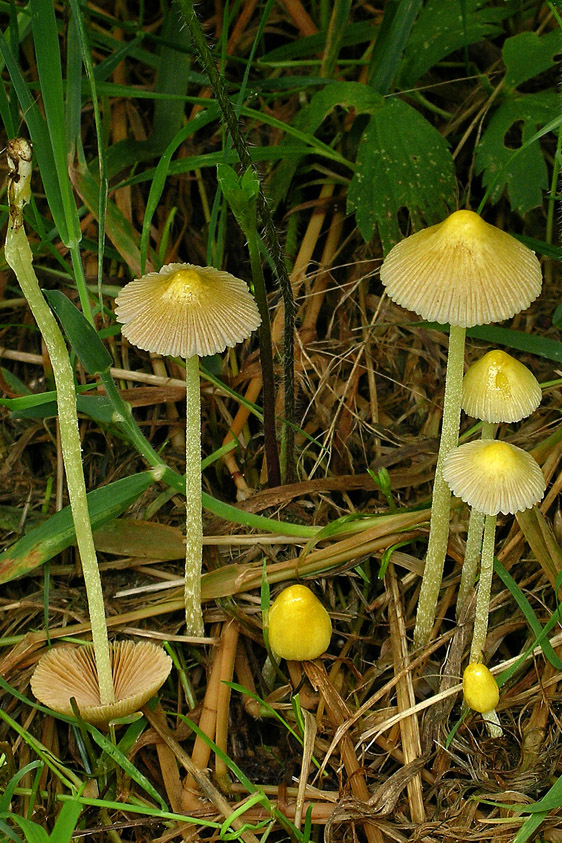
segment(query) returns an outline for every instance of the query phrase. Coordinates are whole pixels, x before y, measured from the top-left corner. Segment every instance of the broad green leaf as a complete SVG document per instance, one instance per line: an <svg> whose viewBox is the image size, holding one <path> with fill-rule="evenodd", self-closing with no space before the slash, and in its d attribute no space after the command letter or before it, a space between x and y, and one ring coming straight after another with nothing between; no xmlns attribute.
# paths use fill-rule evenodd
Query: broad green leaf
<svg viewBox="0 0 562 843"><path fill-rule="evenodd" d="M562 31L554 30L540 37L534 32L522 32L505 40L502 52L504 63L506 67L505 84L507 88L515 88L542 72L556 65L554 56L562 51Z"/></svg>
<svg viewBox="0 0 562 843"><path fill-rule="evenodd" d="M428 0L418 17L407 44L404 57L399 74L399 84L401 89L412 87L423 74L442 59L459 49L491 36L497 35L501 31L497 24L501 19L509 15L512 11L492 7L488 0L465 0L466 12L463 16L463 0Z"/></svg>
<svg viewBox="0 0 562 843"><path fill-rule="evenodd" d="M42 826L37 824L30 820L14 814L10 814L8 815L21 829L25 833L26 843L49 843L50 839L48 833L44 830Z"/></svg>
<svg viewBox="0 0 562 843"><path fill-rule="evenodd" d="M73 833L76 829L77 822L83 809L81 802L70 800L64 802L58 816L50 838L52 843L71 843Z"/></svg>
<svg viewBox="0 0 562 843"><path fill-rule="evenodd" d="M113 520L95 531L94 539L97 550L107 553L144 558L170 560L181 559L185 557L185 540L180 530L171 526L154 522L120 518Z"/></svg>
<svg viewBox="0 0 562 843"><path fill-rule="evenodd" d="M337 107L352 108L358 113L372 114L384 106L384 98L370 87L356 82L336 82L328 85L322 90L314 94L310 102L294 117L292 127L309 135L314 135L326 117ZM285 195L300 161L294 158L288 159L281 154L282 160L276 168L268 188L268 197L274 208ZM291 145L291 140L289 136L277 148L281 153ZM314 150L303 150L304 154Z"/></svg>
<svg viewBox="0 0 562 843"><path fill-rule="evenodd" d="M90 374L94 374L108 371L113 361L111 356L100 339L94 327L87 320L82 313L60 290L43 290L44 294L50 306L57 316L72 347L82 363L86 371Z"/></svg>
<svg viewBox="0 0 562 843"><path fill-rule="evenodd" d="M72 544L75 539L75 529L69 505L68 506L52 516L44 523L29 532L0 555L0 584L30 572ZM87 496L91 524L93 531L118 516L144 492L156 479L150 470L114 482L91 492Z"/></svg>
<svg viewBox="0 0 562 843"><path fill-rule="evenodd" d="M456 184L453 160L446 142L436 129L416 110L397 98L388 98L383 107L375 110L361 140L357 157L357 167L348 192L348 211L355 211L359 229L364 239L369 242L377 226L385 254L402 236L397 217L400 210L407 208L416 228L423 222L428 225L438 223L456 207Z"/></svg>
<svg viewBox="0 0 562 843"><path fill-rule="evenodd" d="M560 112L560 99L556 92L546 92L514 96L503 103L493 115L476 149L475 165L477 174L481 173L484 187L491 185L500 170L501 175L491 190L489 199L493 203L498 202L506 187L512 209L522 214L542 204L543 191L549 187L547 166L539 144L530 140L540 127L555 119ZM509 136L510 132L517 133L517 138L512 141ZM520 153L513 157L514 151L520 149Z"/></svg>

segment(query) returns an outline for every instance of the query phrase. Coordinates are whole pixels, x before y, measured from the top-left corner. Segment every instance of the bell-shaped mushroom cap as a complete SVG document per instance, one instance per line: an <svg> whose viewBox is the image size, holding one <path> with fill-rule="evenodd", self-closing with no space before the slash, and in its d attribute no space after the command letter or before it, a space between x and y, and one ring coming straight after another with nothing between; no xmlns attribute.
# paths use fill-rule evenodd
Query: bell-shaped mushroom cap
<svg viewBox="0 0 562 843"><path fill-rule="evenodd" d="M499 688L495 679L487 667L480 663L471 663L466 668L463 674L463 693L464 699L468 707L480 713L484 714L493 711L499 703Z"/></svg>
<svg viewBox="0 0 562 843"><path fill-rule="evenodd" d="M269 610L269 643L274 653L281 658L301 661L315 659L325 652L329 645L332 633L332 627L329 615L316 596L306 586L297 584L284 589L275 600Z"/></svg>
<svg viewBox="0 0 562 843"><path fill-rule="evenodd" d="M443 476L455 496L459 497L474 509L486 515L511 514L528 509L541 500L545 490L545 480L539 465L531 455L519 448L508 443L495 440L480 440L467 443L457 447L445 458L443 470Z"/></svg>
<svg viewBox="0 0 562 843"><path fill-rule="evenodd" d="M540 264L534 253L515 238L483 220L473 211L461 210L454 213L441 223L415 233L402 241L391 249L381 267L380 276L390 298L398 304L421 315L426 320L466 327L504 320L526 308L540 293L542 282Z"/></svg>
<svg viewBox="0 0 562 843"><path fill-rule="evenodd" d="M116 298L116 319L123 324L122 334L133 344L142 349L164 355L187 357L212 355L236 344L246 338L259 326L261 319L256 303L245 282L226 272L213 268L174 263L165 266L158 272L152 272L125 285Z"/></svg>
<svg viewBox="0 0 562 843"><path fill-rule="evenodd" d="M31 689L36 698L55 711L68 715L73 715L70 699L74 696L82 718L87 722L105 728L111 720L128 715L136 711L152 697L165 681L171 669L172 663L170 658L160 646L147 642L120 641L110 645L110 651L115 697L115 702L101 705L93 646L53 648L41 657L31 679Z"/></svg>
<svg viewBox="0 0 562 843"><path fill-rule="evenodd" d="M542 395L541 389L537 380L527 367L503 351L493 350L484 355L467 370L463 380L462 407L467 414L473 417L490 423L505 422L517 422L533 413L540 403Z"/></svg>

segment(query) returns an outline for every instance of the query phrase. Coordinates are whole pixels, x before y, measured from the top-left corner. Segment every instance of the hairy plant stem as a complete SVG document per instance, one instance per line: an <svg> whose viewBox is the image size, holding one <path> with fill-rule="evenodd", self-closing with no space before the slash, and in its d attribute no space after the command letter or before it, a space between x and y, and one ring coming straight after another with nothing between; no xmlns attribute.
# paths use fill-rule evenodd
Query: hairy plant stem
<svg viewBox="0 0 562 843"><path fill-rule="evenodd" d="M114 692L102 587L89 517L79 435L74 377L65 343L54 317L41 291L32 264L33 257L25 232L22 213L26 188L25 179L29 180L31 173L31 150L26 141L19 141L29 148L29 159L17 158L17 153L12 153L12 147L17 141L8 143L8 162L13 175L9 189L10 217L5 246L5 257L16 276L43 338L52 364L57 393L57 401L60 435L69 499L81 561L88 602L101 704L114 702Z"/></svg>
<svg viewBox="0 0 562 843"><path fill-rule="evenodd" d="M186 467L185 480L186 502L186 553L184 597L187 635L200 636L204 635L204 627L201 604L201 577L203 537L202 517L201 442L201 412L200 399L199 356L186 358Z"/></svg>
<svg viewBox="0 0 562 843"><path fill-rule="evenodd" d="M257 198L257 209L264 228L266 244L272 260L281 290L284 307L284 331L283 350L285 442L283 471L285 482L291 482L294 476L294 340L295 306L291 284L277 232L260 181L259 192ZM179 6L188 28L201 65L207 74L225 123L241 163L246 170L249 166L255 170L245 139L240 129L236 115L227 94L224 82L217 68L200 23L194 10L192 0L178 0Z"/></svg>
<svg viewBox="0 0 562 843"><path fill-rule="evenodd" d="M276 437L275 410L275 390L271 328L266 291L256 231L246 231L254 288L254 294L261 318L259 329L260 358L263 381L263 407L264 443L268 476L268 485L273 486L280 485L281 479Z"/></svg>
<svg viewBox="0 0 562 843"><path fill-rule="evenodd" d="M461 578L456 607L456 619L460 617L461 611L475 584L478 565L480 559L485 515L471 508L470 512L465 553L461 571ZM482 422L481 435L482 440L493 440L494 430L494 423Z"/></svg>
<svg viewBox="0 0 562 843"><path fill-rule="evenodd" d="M482 663L488 628L489 606L493 573L493 563L495 538L496 516L485 515L485 520L480 570L473 636L470 654L470 663Z"/></svg>
<svg viewBox="0 0 562 843"><path fill-rule="evenodd" d="M428 641L435 618L435 614L442 578L448 540L451 492L443 477L443 464L446 457L457 446L460 423L465 336L466 328L457 326L450 326L449 346L440 444L434 481L429 539L422 582L418 604L413 649L424 646Z"/></svg>

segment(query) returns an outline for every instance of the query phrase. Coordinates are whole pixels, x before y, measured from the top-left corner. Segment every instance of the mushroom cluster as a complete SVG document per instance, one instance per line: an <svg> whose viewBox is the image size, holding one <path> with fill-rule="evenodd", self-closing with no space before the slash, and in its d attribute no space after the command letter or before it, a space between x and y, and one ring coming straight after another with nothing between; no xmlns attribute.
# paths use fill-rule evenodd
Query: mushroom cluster
<svg viewBox="0 0 562 843"><path fill-rule="evenodd" d="M444 460L457 444L459 433L466 329L473 326L507 319L524 309L539 295L542 284L540 264L534 253L513 237L484 221L473 211L459 210L440 223L411 235L392 248L381 266L380 277L388 295L393 301L429 320L450 324L449 347L440 445L434 482L430 533L414 634L414 647L423 646L429 638L434 621L448 541L451 493L443 475Z"/></svg>

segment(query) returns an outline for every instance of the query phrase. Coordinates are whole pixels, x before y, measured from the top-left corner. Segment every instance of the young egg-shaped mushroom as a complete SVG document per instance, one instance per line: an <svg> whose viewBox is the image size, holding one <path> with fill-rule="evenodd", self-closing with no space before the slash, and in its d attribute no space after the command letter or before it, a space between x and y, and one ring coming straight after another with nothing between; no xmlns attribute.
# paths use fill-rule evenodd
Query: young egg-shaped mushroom
<svg viewBox="0 0 562 843"><path fill-rule="evenodd" d="M541 500L545 490L545 480L539 465L530 454L511 444L495 440L480 440L461 445L450 453L444 463L444 478L453 493L485 516L480 575L477 598L473 639L470 662L481 662L486 640L493 567L496 517L498 513L511 514L528 509Z"/></svg>
<svg viewBox="0 0 562 843"><path fill-rule="evenodd" d="M199 357L212 355L236 344L249 336L259 325L261 320L256 303L244 281L216 268L174 263L165 266L158 272L152 272L126 285L116 299L116 318L122 325L122 335L139 348L155 353L183 357L186 365L186 553L185 586L186 625L188 634L202 635L204 630L201 606L202 518L201 487L201 442Z"/></svg>
<svg viewBox="0 0 562 843"><path fill-rule="evenodd" d="M172 661L162 648L149 642L119 641L109 646L115 699L110 703L101 703L94 651L91 646L77 647L64 646L51 649L41 657L31 679L32 693L44 704L61 714L72 715L71 698L75 698L81 717L86 721L105 729L110 721L135 712L155 694L165 681L172 667Z"/></svg>
<svg viewBox="0 0 562 843"><path fill-rule="evenodd" d="M322 604L309 588L303 585L296 584L283 589L269 608L268 624L269 643L272 651L279 657L288 660L304 661L317 658L328 648L332 633L332 624L328 613Z"/></svg>
<svg viewBox="0 0 562 843"><path fill-rule="evenodd" d="M463 674L463 697L467 706L482 715L492 737L501 737L503 733L495 710L499 700L499 688L496 681L488 668L482 663L473 662L467 666Z"/></svg>
<svg viewBox="0 0 562 843"><path fill-rule="evenodd" d="M465 334L467 327L503 320L526 308L540 293L542 282L540 265L533 252L510 235L487 223L472 211L459 210L440 223L413 234L392 248L381 265L380 278L392 300L426 319L450 324L448 358L440 444L433 491L430 533L414 633L414 647L427 643L434 620L447 546L450 511L450 493L442 475L444 459L457 444L459 432Z"/></svg>

